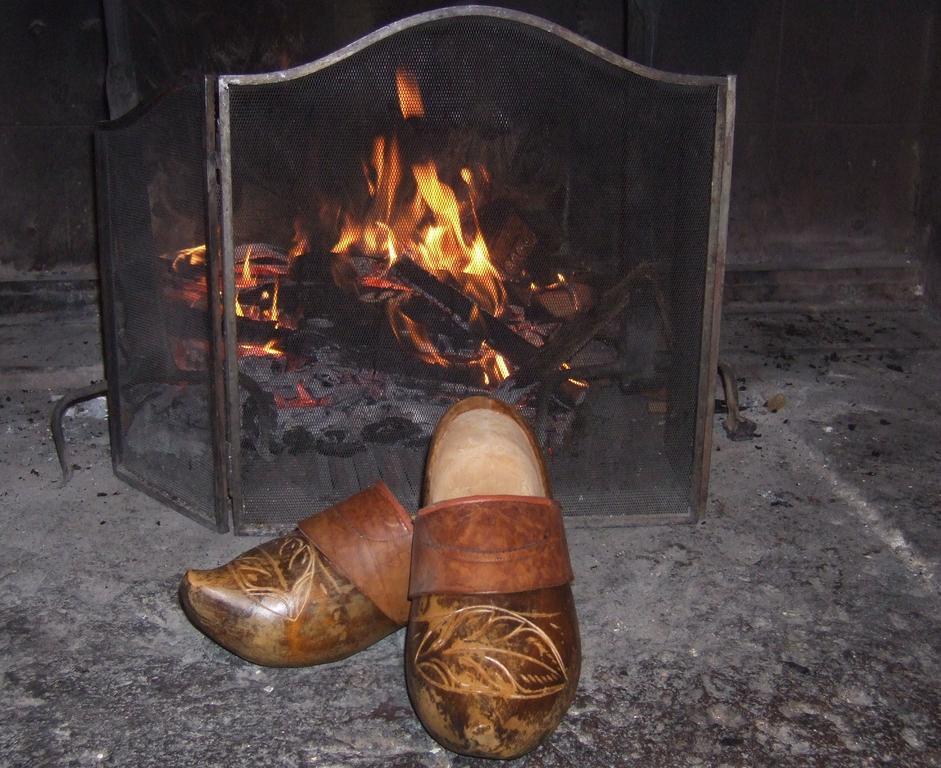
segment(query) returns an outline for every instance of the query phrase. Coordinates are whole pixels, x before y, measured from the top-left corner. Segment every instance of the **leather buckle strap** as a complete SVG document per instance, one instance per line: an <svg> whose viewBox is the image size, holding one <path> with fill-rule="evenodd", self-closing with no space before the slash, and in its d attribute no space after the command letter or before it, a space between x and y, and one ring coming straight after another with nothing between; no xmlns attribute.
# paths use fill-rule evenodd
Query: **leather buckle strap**
<svg viewBox="0 0 941 768"><path fill-rule="evenodd" d="M412 519L385 484L380 482L297 524L298 528L320 552L391 620L401 625L407 622L410 607L407 592L410 567Z"/></svg>
<svg viewBox="0 0 941 768"><path fill-rule="evenodd" d="M571 582L573 578L561 512L555 501L542 497L497 496L477 496L446 501L421 510L416 518L412 552L412 572L409 587L409 598L429 594L505 594L559 586Z"/></svg>

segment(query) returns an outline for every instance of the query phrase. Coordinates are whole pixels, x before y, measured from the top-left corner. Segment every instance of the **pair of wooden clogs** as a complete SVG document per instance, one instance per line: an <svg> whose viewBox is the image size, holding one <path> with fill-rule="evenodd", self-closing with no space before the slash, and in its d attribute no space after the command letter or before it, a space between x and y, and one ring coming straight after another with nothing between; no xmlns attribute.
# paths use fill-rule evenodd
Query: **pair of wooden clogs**
<svg viewBox="0 0 941 768"><path fill-rule="evenodd" d="M543 456L529 428L513 408L486 397L470 397L447 411L435 430L427 462L424 494L426 505L413 520L381 482L298 524L296 532L257 547L215 570L186 572L180 590L182 603L193 624L224 647L254 663L276 666L301 666L336 661L364 648L406 624L406 681L414 708L428 732L449 750L483 757L512 758L528 752L553 731L572 702L580 673L580 640L570 585L572 575L560 510L552 499Z"/></svg>

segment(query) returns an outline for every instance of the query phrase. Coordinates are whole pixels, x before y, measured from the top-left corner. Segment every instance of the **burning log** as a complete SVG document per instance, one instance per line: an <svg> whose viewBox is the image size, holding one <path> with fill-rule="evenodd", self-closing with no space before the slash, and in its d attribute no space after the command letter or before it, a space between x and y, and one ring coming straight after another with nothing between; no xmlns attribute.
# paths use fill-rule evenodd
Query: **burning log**
<svg viewBox="0 0 941 768"><path fill-rule="evenodd" d="M633 269L618 283L601 296L592 310L576 317L561 327L555 335L551 338L520 366L515 375L517 383L524 384L552 376L582 348L587 344L626 307L638 282L643 279L654 281L655 275L652 264L644 262Z"/></svg>
<svg viewBox="0 0 941 768"><path fill-rule="evenodd" d="M481 335L487 344L517 366L530 359L539 348L522 337L497 318L482 309L465 295L442 282L408 258L400 258L390 267L389 276L401 281L438 307L449 316L463 329Z"/></svg>
<svg viewBox="0 0 941 768"><path fill-rule="evenodd" d="M591 309L593 302L594 293L591 287L582 283L570 282L561 278L557 283L549 286L534 295L535 301L547 312L554 317L569 320L578 314Z"/></svg>
<svg viewBox="0 0 941 768"><path fill-rule="evenodd" d="M462 328L470 332L481 334L489 347L503 355L517 368L524 366L539 353L540 348L526 340L498 319L488 313L461 293L441 282L409 259L398 259L390 270L390 275L402 281L444 312ZM576 383L570 386L566 379L561 385L554 377L543 376L538 379L545 384L552 380L553 390L558 386L557 393L568 406L579 402L584 393L583 387ZM514 379L518 385L522 383L516 375ZM563 361L556 366L556 371L560 368Z"/></svg>

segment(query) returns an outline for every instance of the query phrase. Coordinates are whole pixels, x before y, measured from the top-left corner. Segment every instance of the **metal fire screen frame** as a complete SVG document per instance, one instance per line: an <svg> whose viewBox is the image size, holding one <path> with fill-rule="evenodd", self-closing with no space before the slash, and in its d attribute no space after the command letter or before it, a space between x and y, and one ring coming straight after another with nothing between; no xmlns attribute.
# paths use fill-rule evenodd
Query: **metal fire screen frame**
<svg viewBox="0 0 941 768"><path fill-rule="evenodd" d="M109 420L114 471L123 480L199 522L221 532L229 530L229 520L237 533L263 533L242 521L243 498L239 463L241 436L235 301L236 297L229 87L286 82L320 71L402 31L428 23L459 17L489 17L531 26L558 37L622 69L645 78L672 84L715 87L716 96L707 257L704 285L691 493L687 510L669 514L581 515L568 517L568 523L589 528L699 521L704 512L708 489L714 409L713 387L716 373L726 251L735 104L735 76L714 77L673 74L646 67L619 56L562 27L524 13L488 6L457 6L431 11L393 23L319 60L289 70L257 75L226 75L205 77L205 175L207 208L206 231L211 339L210 343L213 456L214 518L128 470L123 459L121 427L118 418ZM111 216L107 194L98 193L103 318L110 413L121 412L112 298L113 290ZM107 177L107 156L101 134L96 137L99 180ZM104 132L128 125L153 106L145 106L104 127Z"/></svg>
<svg viewBox="0 0 941 768"><path fill-rule="evenodd" d="M209 310L210 361L208 374L211 441L209 448L212 466L212 505L200 505L198 500L154 483L151 478L136 471L126 454L126 444L122 389L124 379L119 352L121 342L117 304L120 250L118 245L121 217L115 198L108 187L112 177L109 164L115 162L109 147L112 138L156 112L164 100L188 89L199 94L204 120L201 128L205 209L204 228L208 251L218 252L219 177L217 171L216 126L217 82L216 77L208 76L184 82L152 101L144 103L117 119L100 126L95 133L96 190L102 323L109 418L109 431L113 469L120 479L197 522L219 532L230 530L231 504L228 488L228 472L218 470L226 464L226 412L224 382L220 373L223 369L222 322L221 259L207 260L207 302Z"/></svg>

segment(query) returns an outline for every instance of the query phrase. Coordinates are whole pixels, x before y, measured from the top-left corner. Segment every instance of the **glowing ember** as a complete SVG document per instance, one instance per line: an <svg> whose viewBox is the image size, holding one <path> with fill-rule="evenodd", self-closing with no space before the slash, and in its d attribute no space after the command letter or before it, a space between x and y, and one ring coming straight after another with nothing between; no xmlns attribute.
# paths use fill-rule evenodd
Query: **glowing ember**
<svg viewBox="0 0 941 768"><path fill-rule="evenodd" d="M249 357L282 356L284 353L276 348L276 340L269 340L265 345L249 344L237 344L237 353L239 357Z"/></svg>
<svg viewBox="0 0 941 768"><path fill-rule="evenodd" d="M306 408L313 408L327 406L332 402L330 396L315 397L311 394L302 382L298 381L295 387L296 397L291 398L287 398L277 392L274 395L275 406L279 409Z"/></svg>
<svg viewBox="0 0 941 768"><path fill-rule="evenodd" d="M589 383L581 379L571 378L567 378L567 381L577 387L582 389L586 389L589 387ZM570 370L571 368L570 363L564 362L560 367L564 370Z"/></svg>

